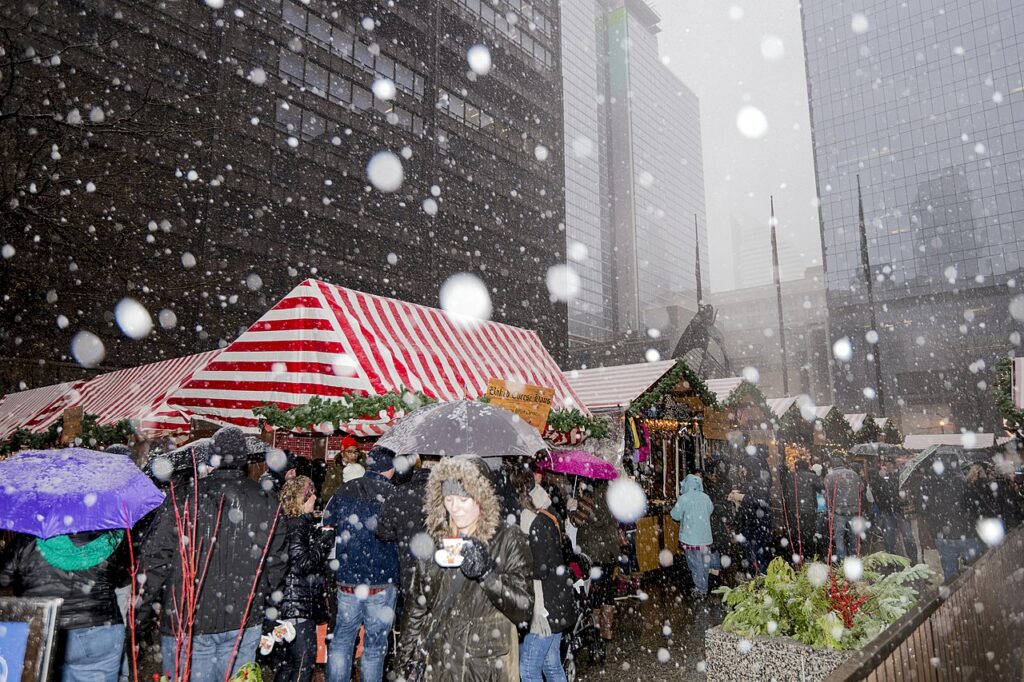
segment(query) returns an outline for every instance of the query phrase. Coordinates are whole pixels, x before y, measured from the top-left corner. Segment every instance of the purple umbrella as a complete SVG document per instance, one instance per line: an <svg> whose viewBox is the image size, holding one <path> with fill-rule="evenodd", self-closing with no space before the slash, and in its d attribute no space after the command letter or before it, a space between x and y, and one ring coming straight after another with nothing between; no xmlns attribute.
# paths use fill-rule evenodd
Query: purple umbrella
<svg viewBox="0 0 1024 682"><path fill-rule="evenodd" d="M563 450L552 452L536 461L539 468L563 474L581 476L592 479L611 480L617 478L618 473L613 465L589 452L576 450L568 451Z"/></svg>
<svg viewBox="0 0 1024 682"><path fill-rule="evenodd" d="M131 527L146 514L160 505L164 496L128 456L77 448L22 452L0 463L0 529L19 532L46 539L57 535Z"/></svg>

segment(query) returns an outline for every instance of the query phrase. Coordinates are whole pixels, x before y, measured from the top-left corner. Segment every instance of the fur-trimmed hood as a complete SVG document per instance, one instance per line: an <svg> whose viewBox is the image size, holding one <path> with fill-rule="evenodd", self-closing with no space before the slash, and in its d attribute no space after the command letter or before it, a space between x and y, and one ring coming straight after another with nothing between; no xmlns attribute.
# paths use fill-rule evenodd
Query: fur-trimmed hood
<svg viewBox="0 0 1024 682"><path fill-rule="evenodd" d="M433 538L438 539L449 536L450 524L444 504L442 485L445 480L457 480L472 499L476 500L482 511L473 537L488 543L493 538L501 522L500 506L485 462L478 457L466 455L442 458L432 469L426 485L425 506L427 514L426 523L428 531Z"/></svg>

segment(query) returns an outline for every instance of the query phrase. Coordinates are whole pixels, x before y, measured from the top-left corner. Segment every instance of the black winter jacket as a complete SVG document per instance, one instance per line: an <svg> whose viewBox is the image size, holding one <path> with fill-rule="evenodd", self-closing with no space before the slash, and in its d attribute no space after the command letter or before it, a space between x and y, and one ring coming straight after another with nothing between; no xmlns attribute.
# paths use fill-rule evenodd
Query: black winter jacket
<svg viewBox="0 0 1024 682"><path fill-rule="evenodd" d="M248 479L242 470L218 469L198 482L198 500L193 486L175 494L180 513L176 515L173 508L165 510L143 551L143 564L147 577L138 614L139 626L143 626L153 617L153 605L159 601L163 604L161 630L165 634L172 634L172 615L175 611L174 598L181 594L182 572L176 518L182 516L187 505L190 515L194 504L198 506L196 528L197 564L201 573L213 545L208 567L198 599L193 634L213 634L227 632L261 623L263 619L264 601L269 591L279 585L287 567L284 520L277 517L278 503L276 498L264 493L257 482ZM242 624L242 616L266 546L267 552L246 622ZM216 541L211 543L222 499ZM273 527L273 536L267 540Z"/></svg>
<svg viewBox="0 0 1024 682"><path fill-rule="evenodd" d="M421 468L414 471L410 480L396 487L386 504L382 506L377 521L377 536L382 542L397 542L403 592L407 592L411 584L416 561L410 549L410 543L415 534L426 532L426 512L424 508L427 481L430 473L429 469Z"/></svg>
<svg viewBox="0 0 1024 682"><path fill-rule="evenodd" d="M280 618L302 618L313 619L319 622L326 618L327 612L325 585L326 562L334 539L332 534L317 527L311 514L285 518L288 559L288 567L281 587L282 599L279 608Z"/></svg>
<svg viewBox="0 0 1024 682"><path fill-rule="evenodd" d="M560 528L561 524L543 513L538 512L530 527L528 536L530 549L533 559L533 579L541 581L547 619L553 633L562 632L573 623L572 573L568 568L564 555L564 544Z"/></svg>
<svg viewBox="0 0 1024 682"><path fill-rule="evenodd" d="M869 479L874 502L880 513L887 513L903 515L902 505L899 490L899 479L898 474L892 474L888 476L883 476L876 471Z"/></svg>
<svg viewBox="0 0 1024 682"><path fill-rule="evenodd" d="M13 587L15 595L22 597L58 597L64 600L59 612L59 626L64 630L122 623L122 619L113 590L129 583L127 545L123 540L110 556L93 567L77 571L64 571L48 563L36 546L36 537L22 536L12 545L11 552L0 571L0 587ZM102 532L72 534L72 542L78 547L101 537Z"/></svg>

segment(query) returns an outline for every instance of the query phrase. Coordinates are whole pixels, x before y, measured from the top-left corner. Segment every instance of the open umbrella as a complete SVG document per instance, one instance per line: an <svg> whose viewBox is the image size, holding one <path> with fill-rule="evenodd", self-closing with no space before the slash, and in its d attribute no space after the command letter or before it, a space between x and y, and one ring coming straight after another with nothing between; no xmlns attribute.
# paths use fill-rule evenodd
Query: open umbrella
<svg viewBox="0 0 1024 682"><path fill-rule="evenodd" d="M412 454L450 456L466 454L487 457L532 456L547 447L539 432L532 426L511 412L489 404L465 400L437 403L421 407L399 421L378 441L377 445L388 448L400 455Z"/></svg>
<svg viewBox="0 0 1024 682"><path fill-rule="evenodd" d="M602 480L612 480L618 477L618 473L613 465L589 452L577 450L562 450L549 453L537 461L538 468L558 473Z"/></svg>
<svg viewBox="0 0 1024 682"><path fill-rule="evenodd" d="M894 444L874 442L870 443L863 443L855 445L850 451L850 454L856 456L878 456L890 458L906 456L908 453L903 446Z"/></svg>
<svg viewBox="0 0 1024 682"><path fill-rule="evenodd" d="M945 460L957 463L963 460L963 449L958 446L942 445L933 445L926 448L908 462L900 472L899 477L899 484L900 488L904 487L915 472L924 470L923 464L933 458L940 457Z"/></svg>
<svg viewBox="0 0 1024 682"><path fill-rule="evenodd" d="M25 451L0 463L0 528L36 536L45 539L58 535L81 532L130 528L146 514L160 505L164 496L128 456L79 448L57 450Z"/></svg>
<svg viewBox="0 0 1024 682"><path fill-rule="evenodd" d="M209 464L212 448L213 439L208 437L196 440L169 451L155 454L145 463L144 470L146 474L152 476L160 473L162 477L170 473L191 472L194 466L199 467ZM248 435L245 437L248 457L251 461L262 460L270 446L255 436ZM169 469L164 463L170 464Z"/></svg>

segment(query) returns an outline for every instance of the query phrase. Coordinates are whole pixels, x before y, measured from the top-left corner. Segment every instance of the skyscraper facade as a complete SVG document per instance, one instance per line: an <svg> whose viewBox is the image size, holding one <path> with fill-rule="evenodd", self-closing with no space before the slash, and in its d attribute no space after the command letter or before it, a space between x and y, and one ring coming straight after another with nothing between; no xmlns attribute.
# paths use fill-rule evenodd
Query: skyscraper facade
<svg viewBox="0 0 1024 682"><path fill-rule="evenodd" d="M850 410L883 412L902 417L904 432L938 430L940 421L970 430L998 428L992 389L996 361L1020 345L1021 320L1010 313L1024 279L1024 194L1021 190L1024 141L1024 96L1019 55L1024 46L1024 5L1014 0L965 0L954 2L873 3L869 11L845 2L806 0L801 4L832 343L836 343L834 374L837 402Z"/></svg>
<svg viewBox="0 0 1024 682"><path fill-rule="evenodd" d="M696 308L696 270L698 239L702 258L706 265L707 248L699 105L697 97L672 73L659 57L657 39L659 17L644 0L567 0L562 3L566 164L566 232L571 244L582 243L586 258L579 263L584 294L569 305L570 345L603 347L654 328L667 337L677 337ZM702 268L702 281L708 285L708 267ZM599 318L600 326L585 324ZM578 212L569 206L590 207Z"/></svg>
<svg viewBox="0 0 1024 682"><path fill-rule="evenodd" d="M4 54L25 55L5 77L0 157L11 172L0 211L5 250L0 325L8 365L5 389L49 380L61 363L76 364L69 349L75 333L89 330L104 344L100 367L117 367L214 348L232 339L298 282L311 275L355 289L437 306L440 286L453 274L468 271L484 282L493 303L493 319L538 330L552 354L565 357L567 306L551 300L545 281L549 268L565 260L559 12L556 0L411 0L398 3L361 3L324 0L239 0L217 10L214 3L138 3L98 0L5 5L1 11L6 26ZM134 297L150 312L156 328L142 341L124 335L112 311L122 297ZM367 166L378 152L390 152L376 181ZM477 44L486 48L475 62L466 55Z"/></svg>

